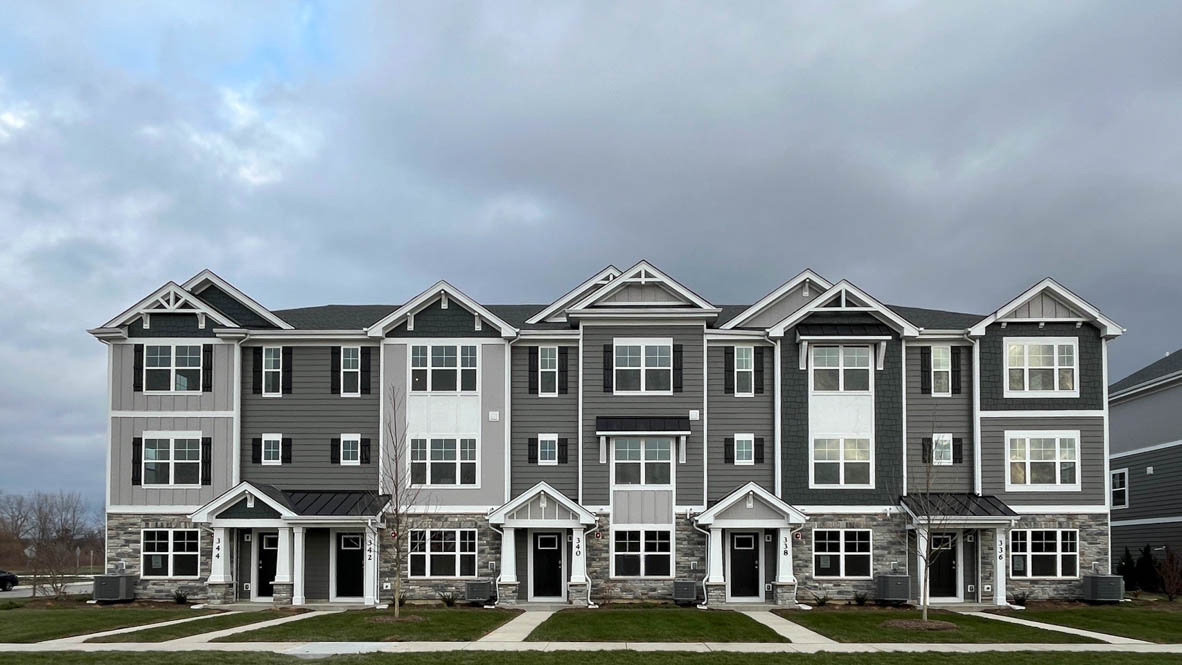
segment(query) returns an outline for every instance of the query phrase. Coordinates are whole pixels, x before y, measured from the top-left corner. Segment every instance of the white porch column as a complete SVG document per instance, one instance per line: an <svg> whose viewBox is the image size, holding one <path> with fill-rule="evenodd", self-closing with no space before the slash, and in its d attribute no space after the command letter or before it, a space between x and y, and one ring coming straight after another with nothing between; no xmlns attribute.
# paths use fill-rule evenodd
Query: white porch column
<svg viewBox="0 0 1182 665"><path fill-rule="evenodd" d="M292 601L294 605L301 605L305 603L305 527L296 525L293 529L294 542L293 561L293 597Z"/></svg>
<svg viewBox="0 0 1182 665"><path fill-rule="evenodd" d="M501 547L501 583L518 583L516 568L515 549L515 528L506 526L503 530L503 535Z"/></svg>
<svg viewBox="0 0 1182 665"><path fill-rule="evenodd" d="M793 569L792 548L792 528L780 528L778 531L779 545L778 550L776 580L777 583L795 583L796 580Z"/></svg>
<svg viewBox="0 0 1182 665"><path fill-rule="evenodd" d="M230 565L230 541L227 537L227 529L223 527L215 527L212 546L212 562L211 572L208 580L208 584L233 583L232 567Z"/></svg>
<svg viewBox="0 0 1182 665"><path fill-rule="evenodd" d="M710 545L709 568L706 583L724 583L725 581L723 554L724 529L712 527L710 530Z"/></svg>
<svg viewBox="0 0 1182 665"><path fill-rule="evenodd" d="M585 536L581 526L572 528L572 538L573 542L572 551L571 573L570 582L580 584L587 582L586 573L586 555L584 537Z"/></svg>
<svg viewBox="0 0 1182 665"><path fill-rule="evenodd" d="M376 562L378 551L376 533L367 526L364 534L365 544L363 574L363 588L364 602L365 606L371 606L376 604L377 591Z"/></svg>
<svg viewBox="0 0 1182 665"><path fill-rule="evenodd" d="M918 583L919 595L919 600L922 605L925 599L925 591L924 582L927 570L925 563L925 558L927 551L929 535L925 529L916 527L916 578Z"/></svg>
<svg viewBox="0 0 1182 665"><path fill-rule="evenodd" d="M291 548L292 532L292 528L280 528L278 531L278 539L276 571L273 583L277 584L281 584L291 583L292 579L291 572L292 546Z"/></svg>
<svg viewBox="0 0 1182 665"><path fill-rule="evenodd" d="M1007 577L1007 547L1008 529L999 526L995 531L995 559L994 563L995 569L994 600L995 605L1004 605L1007 601L1006 585Z"/></svg>

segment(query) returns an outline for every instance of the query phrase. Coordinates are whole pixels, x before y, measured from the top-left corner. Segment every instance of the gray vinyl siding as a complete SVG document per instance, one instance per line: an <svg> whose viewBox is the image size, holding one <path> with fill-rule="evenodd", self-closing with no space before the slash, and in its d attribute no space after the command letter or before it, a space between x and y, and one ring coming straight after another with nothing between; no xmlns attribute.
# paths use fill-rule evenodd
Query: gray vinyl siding
<svg viewBox="0 0 1182 665"><path fill-rule="evenodd" d="M306 529L305 538L305 598L309 601L318 600L325 601L329 600L330 586L330 533L328 529L322 528Z"/></svg>
<svg viewBox="0 0 1182 665"><path fill-rule="evenodd" d="M210 501L231 487L233 458L233 419L226 417L199 417L183 418L161 417L116 417L111 419L110 504L142 506L198 506ZM131 485L133 438L142 436L143 431L200 431L203 436L211 437L212 466L211 471L212 485L189 489L149 488Z"/></svg>
<svg viewBox="0 0 1182 665"><path fill-rule="evenodd" d="M908 490L913 493L929 490L935 492L974 492L972 386L972 346L961 346L960 359L961 393L948 396L936 396L921 393L921 376L920 345L909 343L906 350L907 398L907 444ZM930 489L927 464L923 462L923 439L932 437L934 433L949 433L955 438L963 438L963 462L958 464L931 466Z"/></svg>
<svg viewBox="0 0 1182 665"><path fill-rule="evenodd" d="M414 331L407 330L406 322L401 323L389 331L386 336L392 338L423 337L454 338L463 337L486 338L500 338L500 331L498 327L484 320L481 331L475 331L475 316L454 300L450 300L448 308L443 310L440 300L437 300L430 305L421 310L414 315Z"/></svg>
<svg viewBox="0 0 1182 665"><path fill-rule="evenodd" d="M763 309L742 325L743 328L771 328L811 301L824 291L817 283L809 284L809 297L803 296L803 284L797 287Z"/></svg>
<svg viewBox="0 0 1182 665"><path fill-rule="evenodd" d="M571 499L577 500L579 451L578 446L578 346L568 346L568 390L566 394L543 396L529 393L528 357L531 346L512 346L511 367L511 396L512 412L511 435L511 494L515 497L543 480ZM542 466L528 463L528 439L537 437L539 433L554 433L561 438L568 438L568 464Z"/></svg>
<svg viewBox="0 0 1182 665"><path fill-rule="evenodd" d="M1093 505L1106 503L1106 480L1104 468L1104 418L1094 416L1060 418L982 418L981 433L982 457L982 494L997 496L1008 504L1018 506L1053 505ZM1006 493L1005 489L1007 444L1004 432L1008 430L1029 431L1048 430L1052 431L1079 430L1081 491L1027 492Z"/></svg>
<svg viewBox="0 0 1182 665"><path fill-rule="evenodd" d="M196 392L185 395L159 395L134 391L134 343L111 344L111 375L110 398L111 409L117 411L232 411L234 407L234 376L233 369L234 357L237 347L232 344L225 344L197 339L194 343L213 343L212 392ZM140 343L151 344L149 339Z"/></svg>
<svg viewBox="0 0 1182 665"><path fill-rule="evenodd" d="M582 376L586 377L583 388L582 448L584 463L583 505L609 505L610 450L607 463L599 463L599 442L596 434L596 416L670 416L687 417L690 410L704 408L703 383L703 328L699 325L637 326L583 325L583 367ZM666 395L618 395L603 391L603 344L611 344L617 338L671 338L683 347L683 392ZM675 505L701 505L703 496L703 455L702 420L690 422L686 463L677 463Z"/></svg>
<svg viewBox="0 0 1182 665"><path fill-rule="evenodd" d="M1111 470L1127 469L1128 504L1128 508L1111 510L1112 519L1116 521L1171 517L1182 517L1182 460L1182 445L1113 458L1109 461ZM1153 473L1147 474L1148 467L1152 467Z"/></svg>
<svg viewBox="0 0 1182 665"><path fill-rule="evenodd" d="M283 489L329 490L372 490L377 488L378 470L380 383L378 367L378 348L372 348L370 393L354 397L331 394L331 345L320 346L294 346L292 352L292 393L270 397L252 393L253 352L250 347L244 347L242 364L241 427L241 480L272 484ZM340 437L341 433L356 433L371 440L371 464L357 466L332 464L330 454L331 439ZM270 466L252 463L251 439L261 437L265 433L279 433L292 439L292 463Z"/></svg>
<svg viewBox="0 0 1182 665"><path fill-rule="evenodd" d="M1127 546L1135 560L1139 558L1140 550L1150 544L1158 561L1165 557L1162 548L1167 547L1174 551L1182 551L1182 522L1125 526L1112 525L1111 530L1111 562L1114 572ZM1117 521L1121 518L1117 517L1113 521Z"/></svg>
<svg viewBox="0 0 1182 665"><path fill-rule="evenodd" d="M1173 441L1182 440L1182 384L1176 383L1168 388L1110 404L1110 452L1116 453Z"/></svg>
<svg viewBox="0 0 1182 665"><path fill-rule="evenodd" d="M189 337L214 338L213 329L221 325L207 316L205 328L200 328L197 316L192 314L162 314L151 314L149 328L144 329L142 318L134 320L126 328L128 336L134 338L148 338L157 337L172 338Z"/></svg>
<svg viewBox="0 0 1182 665"><path fill-rule="evenodd" d="M725 394L725 350L730 344L712 345L708 349L707 378L708 400L707 418L708 432L708 504L723 498L736 488L753 481L774 492L775 438L775 398L774 347L764 346L764 393L746 397ZM751 465L738 465L724 462L724 439L738 433L751 433L755 438L764 438L764 462Z"/></svg>
<svg viewBox="0 0 1182 665"><path fill-rule="evenodd" d="M999 323L988 326L985 336L980 339L980 407L983 411L1006 410L1100 410L1104 408L1103 342L1098 329L1088 323L1077 329L1074 323L1048 323L1041 329L1037 323L1010 323L1003 329ZM1078 337L1078 398L1005 398L1005 339L1023 337Z"/></svg>

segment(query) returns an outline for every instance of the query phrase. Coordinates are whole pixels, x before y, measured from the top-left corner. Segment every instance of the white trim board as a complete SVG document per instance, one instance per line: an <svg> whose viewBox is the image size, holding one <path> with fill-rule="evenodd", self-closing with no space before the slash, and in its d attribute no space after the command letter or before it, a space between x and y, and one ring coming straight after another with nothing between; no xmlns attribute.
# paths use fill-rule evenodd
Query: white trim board
<svg viewBox="0 0 1182 665"><path fill-rule="evenodd" d="M756 315L769 306L773 304L805 282L810 281L816 283L820 288L818 295L832 288L832 283L810 269L806 269L781 285L726 323L719 327L723 330L730 330L740 325Z"/></svg>
<svg viewBox="0 0 1182 665"><path fill-rule="evenodd" d="M545 320L566 306L578 296L593 286L601 283L605 284L620 275L621 271L613 265L609 265L556 300L539 312L527 319L526 324L536 324Z"/></svg>
<svg viewBox="0 0 1182 665"><path fill-rule="evenodd" d="M184 411L124 411L114 410L109 412L111 418L234 418L236 415L234 411L200 411L196 410ZM146 393L150 395L157 393Z"/></svg>
<svg viewBox="0 0 1182 665"><path fill-rule="evenodd" d="M182 284L185 290L192 292L194 288L206 282L217 287L249 308L261 317L280 328L287 330L294 328L285 321L232 285L208 269L205 269ZM198 297L200 292L194 292Z"/></svg>
<svg viewBox="0 0 1182 665"><path fill-rule="evenodd" d="M371 337L384 337L388 329L403 318L412 316L418 311L434 302L437 297L446 296L478 318L484 320L500 328L500 336L511 338L517 336L518 330L506 322L446 281L440 280L404 305L363 330Z"/></svg>
<svg viewBox="0 0 1182 665"><path fill-rule="evenodd" d="M1182 445L1182 440L1175 441L1152 445L1140 448L1110 454L1110 459L1114 459L1143 453L1166 449Z"/></svg>
<svg viewBox="0 0 1182 665"><path fill-rule="evenodd" d="M1171 517L1166 517L1148 518L1125 520L1114 520L1109 523L1112 527L1167 524L1182 523L1182 516L1175 516Z"/></svg>
<svg viewBox="0 0 1182 665"><path fill-rule="evenodd" d="M1103 410L1024 410L990 411L983 410L978 413L981 418L1056 418L1079 417L1103 417L1105 414Z"/></svg>
<svg viewBox="0 0 1182 665"><path fill-rule="evenodd" d="M1010 504L1009 507L1015 512L1021 515L1031 515L1052 514L1056 515L1067 514L1107 514L1109 511L1107 503L1102 504L1086 505L1044 505L1022 506Z"/></svg>
<svg viewBox="0 0 1182 665"><path fill-rule="evenodd" d="M1098 309L1051 278L1047 277L1022 293L968 329L968 334L975 337L983 336L988 326L993 323L1001 321L1004 317L1041 292L1048 290L1060 298L1067 301L1067 304L1091 316L1093 322L1099 325L1105 336L1117 336L1123 334L1124 329L1112 320L1102 314ZM1040 319L1014 319L1013 323L1031 323L1040 321Z"/></svg>

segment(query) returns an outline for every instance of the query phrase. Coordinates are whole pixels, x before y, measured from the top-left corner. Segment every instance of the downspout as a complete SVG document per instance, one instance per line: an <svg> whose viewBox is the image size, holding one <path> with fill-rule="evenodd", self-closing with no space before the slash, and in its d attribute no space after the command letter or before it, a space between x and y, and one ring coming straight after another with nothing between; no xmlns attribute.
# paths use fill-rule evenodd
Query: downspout
<svg viewBox="0 0 1182 665"><path fill-rule="evenodd" d="M492 605L484 605L484 609L496 609L500 601L500 596L499 585L502 578L502 571L498 561L498 573L494 583L496 598ZM499 529L494 525L490 523L489 528L501 536L501 547L504 548L505 544L505 537L503 531Z"/></svg>
<svg viewBox="0 0 1182 665"><path fill-rule="evenodd" d="M588 567L584 564L584 575L586 579L587 592L586 597L587 609L597 609L599 606L593 602L591 597L592 585L592 580L588 572ZM587 556L587 549L588 545L587 534L599 529L598 518L596 518L596 522L582 532L583 536L584 560Z"/></svg>
<svg viewBox="0 0 1182 665"><path fill-rule="evenodd" d="M702 529L696 522L692 520L692 511L687 511L687 519L691 519L691 524L694 529L702 533L707 537L707 542L705 564L705 571L700 583L703 593L703 602L697 605L697 609L708 609L708 596L706 588L706 582L709 577L710 565L710 552L711 554L710 533Z"/></svg>
<svg viewBox="0 0 1182 665"><path fill-rule="evenodd" d="M813 606L806 605L799 602L797 596L799 588L799 578L797 578L797 582L794 586L793 603L796 608L802 610L812 610ZM802 522L800 527L792 531L791 534L794 541L795 539L795 535L804 530L805 526Z"/></svg>

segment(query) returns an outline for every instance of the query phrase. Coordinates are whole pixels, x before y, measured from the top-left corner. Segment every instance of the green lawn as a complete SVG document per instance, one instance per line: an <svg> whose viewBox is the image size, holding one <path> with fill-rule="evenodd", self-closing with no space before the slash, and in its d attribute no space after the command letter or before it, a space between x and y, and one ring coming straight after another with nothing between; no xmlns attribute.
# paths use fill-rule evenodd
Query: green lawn
<svg viewBox="0 0 1182 665"><path fill-rule="evenodd" d="M642 609L571 609L557 612L528 635L527 641L648 642L783 642L787 641L770 629L738 612L679 608Z"/></svg>
<svg viewBox="0 0 1182 665"><path fill-rule="evenodd" d="M59 609L28 609L23 607L0 611L0 643L21 643L36 642L170 620L192 617L208 613L174 605L161 608L84 606L87 608L68 607Z"/></svg>
<svg viewBox="0 0 1182 665"><path fill-rule="evenodd" d="M1010 624L988 619L934 610L929 612L929 618L956 623L959 629L946 631L923 631L881 626L882 622L893 619L920 619L923 614L918 610L876 609L818 609L809 611L793 610L774 610L779 615L839 642L928 643L1095 643L1095 640L1063 633Z"/></svg>
<svg viewBox="0 0 1182 665"><path fill-rule="evenodd" d="M292 616L293 611L263 610L234 613L186 623L145 629L133 632L94 638L86 641L100 643L123 642L160 642L217 631L258 622Z"/></svg>
<svg viewBox="0 0 1182 665"><path fill-rule="evenodd" d="M321 641L330 642L353 641L471 641L481 637L518 614L518 610L496 609L432 609L402 608L402 617L421 617L421 620L407 620L392 622L394 610L355 610L320 616L220 638L217 642L241 642L260 641L289 642Z"/></svg>
<svg viewBox="0 0 1182 665"><path fill-rule="evenodd" d="M1025 610L1004 613L1014 617L1066 626L1160 643L1182 643L1182 605L1152 604L1126 604L1117 605L1091 606L1083 605L1071 608L1040 609L1034 605Z"/></svg>

